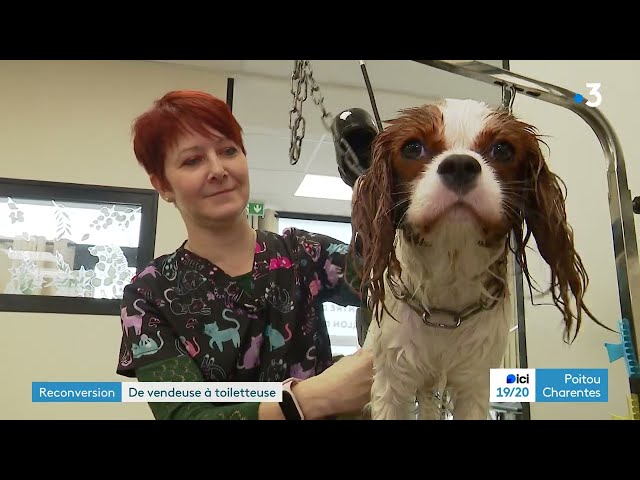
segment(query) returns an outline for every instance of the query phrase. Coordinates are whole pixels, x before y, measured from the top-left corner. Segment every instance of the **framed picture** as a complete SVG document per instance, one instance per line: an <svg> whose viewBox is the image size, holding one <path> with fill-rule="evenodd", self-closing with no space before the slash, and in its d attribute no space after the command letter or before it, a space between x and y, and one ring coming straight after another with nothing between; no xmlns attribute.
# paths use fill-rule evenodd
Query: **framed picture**
<svg viewBox="0 0 640 480"><path fill-rule="evenodd" d="M124 287L153 257L155 242L158 202L158 193L153 190L0 178L0 311L119 315L119 307Z"/></svg>

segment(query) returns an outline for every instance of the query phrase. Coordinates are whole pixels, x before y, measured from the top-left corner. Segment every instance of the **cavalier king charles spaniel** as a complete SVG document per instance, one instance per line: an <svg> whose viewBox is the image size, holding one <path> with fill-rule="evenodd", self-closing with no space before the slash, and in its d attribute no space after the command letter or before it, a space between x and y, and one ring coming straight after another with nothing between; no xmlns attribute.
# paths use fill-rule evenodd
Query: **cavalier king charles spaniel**
<svg viewBox="0 0 640 480"><path fill-rule="evenodd" d="M589 279L574 246L572 230L567 223L561 180L549 170L540 149L537 130L502 109L494 109L479 101L448 99L439 103L406 109L375 137L371 148L372 164L355 185L352 215L353 239L360 254L361 276L372 318L363 348L373 351L375 375L367 414L373 419L440 419L440 412L433 395L446 391L451 395L453 419L488 419L490 368L499 368L506 349L512 314L507 272L508 253L512 249L531 287L524 249L532 234L541 255L550 268L552 298L564 321L566 338L580 327L583 312L599 324L582 301ZM569 304L572 297L575 302L575 313Z"/></svg>

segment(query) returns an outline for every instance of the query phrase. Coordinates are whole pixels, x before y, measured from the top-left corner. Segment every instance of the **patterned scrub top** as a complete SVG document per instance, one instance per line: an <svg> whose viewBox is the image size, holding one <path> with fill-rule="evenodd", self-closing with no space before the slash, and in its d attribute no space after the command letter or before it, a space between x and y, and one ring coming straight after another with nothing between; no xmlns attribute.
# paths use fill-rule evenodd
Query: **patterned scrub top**
<svg viewBox="0 0 640 480"><path fill-rule="evenodd" d="M332 364L331 344L322 309L322 302L329 301L342 305L360 305L359 298L344 282L348 245L328 236L291 228L280 234L257 229L253 271L238 277L231 277L209 261L184 248L185 241L174 253L156 258L125 287L121 307L122 338L117 369L117 374L145 381L235 381L241 382L281 381L289 377L304 379L319 374ZM203 403L183 404L150 402L150 406L157 418L257 418L257 403L244 404L242 408L226 403L216 409Z"/></svg>

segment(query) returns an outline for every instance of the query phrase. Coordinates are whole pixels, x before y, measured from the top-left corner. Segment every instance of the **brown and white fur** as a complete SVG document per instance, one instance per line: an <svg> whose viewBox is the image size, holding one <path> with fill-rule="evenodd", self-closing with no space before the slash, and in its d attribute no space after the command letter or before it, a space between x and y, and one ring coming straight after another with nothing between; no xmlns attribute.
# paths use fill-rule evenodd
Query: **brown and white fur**
<svg viewBox="0 0 640 480"><path fill-rule="evenodd" d="M451 394L454 419L487 419L489 404L489 370L500 366L506 347L512 310L507 281L507 261L512 231L516 234L515 254L531 287L524 248L532 234L541 254L550 267L553 301L563 315L567 338L572 327L579 328L583 310L593 318L581 300L589 280L573 244L573 235L566 219L561 182L546 166L534 128L508 113L477 101L448 99L440 103L404 110L376 138L372 146L372 166L358 181L352 212L353 242L359 247L362 263L361 278L371 280L362 287L374 314L364 347L373 350L375 372L369 413L372 419L414 419L417 399L419 419L437 419L440 415L432 395L445 389ZM458 312L481 301L498 303L462 321L458 328L448 329L424 324L422 316L391 292L387 274L391 276L397 293L405 293L426 310L444 309ZM454 316L435 312L430 321L451 325ZM577 314L570 309L570 295L575 299Z"/></svg>

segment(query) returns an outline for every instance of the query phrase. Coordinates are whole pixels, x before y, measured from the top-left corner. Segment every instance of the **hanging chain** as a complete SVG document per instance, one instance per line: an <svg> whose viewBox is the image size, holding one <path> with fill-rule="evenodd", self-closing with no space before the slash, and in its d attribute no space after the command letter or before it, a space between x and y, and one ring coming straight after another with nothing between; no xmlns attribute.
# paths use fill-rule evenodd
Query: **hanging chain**
<svg viewBox="0 0 640 480"><path fill-rule="evenodd" d="M294 60L294 68L291 77L291 93L293 96L293 106L290 112L290 121L289 128L291 132L291 143L289 153L291 165L295 165L299 159L301 147L301 143L305 133L306 123L302 113L303 102L307 99L308 87L303 62L299 60ZM301 127L301 134L297 133ZM297 86L293 88L297 80ZM297 115L294 120L295 113Z"/></svg>
<svg viewBox="0 0 640 480"><path fill-rule="evenodd" d="M311 89L311 95L314 102L321 110L323 123L327 130L331 131L333 115L327 111L324 105L324 98L321 94L319 86L313 77L313 72L309 60L294 60L294 65L291 77L291 93L293 96L293 104L290 113L290 120L289 127L291 134L291 141L289 153L290 161L291 165L295 165L298 161L300 156L302 143L305 134L306 122L302 114L303 104L307 99L309 88Z"/></svg>

